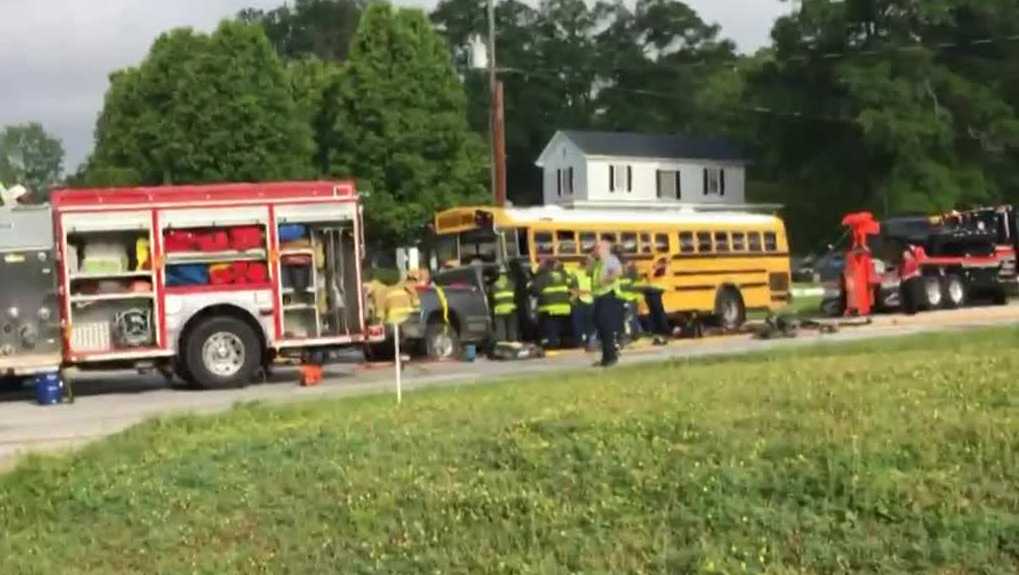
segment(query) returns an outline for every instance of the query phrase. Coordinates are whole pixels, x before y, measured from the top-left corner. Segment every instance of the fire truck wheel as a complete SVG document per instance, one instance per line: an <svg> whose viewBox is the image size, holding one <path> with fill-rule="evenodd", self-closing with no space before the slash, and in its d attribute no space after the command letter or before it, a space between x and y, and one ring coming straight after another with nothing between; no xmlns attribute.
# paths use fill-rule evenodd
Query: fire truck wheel
<svg viewBox="0 0 1019 575"><path fill-rule="evenodd" d="M944 302L943 292L940 279L936 277L925 277L923 280L924 306L925 310L935 310L939 309L943 306Z"/></svg>
<svg viewBox="0 0 1019 575"><path fill-rule="evenodd" d="M718 324L724 331L736 331L745 323L746 314L744 303L740 294L735 288L729 287L725 287L720 290L716 296L715 313L715 317Z"/></svg>
<svg viewBox="0 0 1019 575"><path fill-rule="evenodd" d="M944 281L944 293L945 307L950 308L958 308L965 305L967 297L967 288L964 279L957 275L948 275Z"/></svg>
<svg viewBox="0 0 1019 575"><path fill-rule="evenodd" d="M204 320L187 334L186 351L184 361L190 376L189 381L199 389L221 389L242 387L250 383L262 363L262 353L258 338L250 326L240 319L227 316L217 316Z"/></svg>
<svg viewBox="0 0 1019 575"><path fill-rule="evenodd" d="M20 390L23 386L23 378L12 376L4 376L0 378L0 392L12 392Z"/></svg>

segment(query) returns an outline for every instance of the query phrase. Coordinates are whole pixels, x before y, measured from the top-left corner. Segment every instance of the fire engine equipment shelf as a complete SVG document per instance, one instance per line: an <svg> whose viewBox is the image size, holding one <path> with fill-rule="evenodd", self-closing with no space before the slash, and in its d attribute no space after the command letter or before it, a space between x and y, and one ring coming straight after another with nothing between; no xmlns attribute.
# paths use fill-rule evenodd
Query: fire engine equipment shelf
<svg viewBox="0 0 1019 575"><path fill-rule="evenodd" d="M103 301L110 301L136 299L150 299L154 297L153 293L131 292L115 293L86 295L75 295L70 298L72 302L77 303Z"/></svg>
<svg viewBox="0 0 1019 575"><path fill-rule="evenodd" d="M142 271L127 271L115 273L76 273L71 275L70 278L72 281L85 280L110 279L152 278L152 270L144 270Z"/></svg>
<svg viewBox="0 0 1019 575"><path fill-rule="evenodd" d="M237 251L203 252L171 252L166 254L166 265L183 264L203 264L218 263L236 261L254 261L265 260L267 256L265 249L253 249L255 250Z"/></svg>

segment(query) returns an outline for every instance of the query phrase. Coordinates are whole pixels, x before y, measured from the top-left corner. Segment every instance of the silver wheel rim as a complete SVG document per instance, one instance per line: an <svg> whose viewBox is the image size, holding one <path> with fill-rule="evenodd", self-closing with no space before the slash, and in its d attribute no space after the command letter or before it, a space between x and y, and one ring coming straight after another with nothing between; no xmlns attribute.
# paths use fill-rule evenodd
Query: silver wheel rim
<svg viewBox="0 0 1019 575"><path fill-rule="evenodd" d="M928 280L926 283L927 301L932 306L938 306L941 302L942 296L941 289L938 282L935 280Z"/></svg>
<svg viewBox="0 0 1019 575"><path fill-rule="evenodd" d="M432 339L432 345L435 356L439 358L447 358L452 356L454 351L454 345L452 337L447 333L441 332L434 335Z"/></svg>
<svg viewBox="0 0 1019 575"><path fill-rule="evenodd" d="M215 376L226 378L237 374L243 367L246 355L244 344L240 338L231 332L217 332L208 338L203 345L202 352L203 363L206 369Z"/></svg>
<svg viewBox="0 0 1019 575"><path fill-rule="evenodd" d="M723 303L723 322L728 326L732 326L739 322L739 307L737 302L731 299Z"/></svg>
<svg viewBox="0 0 1019 575"><path fill-rule="evenodd" d="M954 278L949 281L948 290L948 295L953 303L958 304L962 302L964 295L962 283L958 278Z"/></svg>

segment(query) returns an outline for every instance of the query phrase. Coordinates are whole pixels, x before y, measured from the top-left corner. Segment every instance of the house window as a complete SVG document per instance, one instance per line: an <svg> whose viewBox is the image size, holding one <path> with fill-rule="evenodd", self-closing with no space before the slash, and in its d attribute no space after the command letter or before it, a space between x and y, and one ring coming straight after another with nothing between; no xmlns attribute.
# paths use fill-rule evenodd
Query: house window
<svg viewBox="0 0 1019 575"><path fill-rule="evenodd" d="M770 252L774 252L778 250L777 243L777 235L773 232L764 232L764 246L766 251Z"/></svg>
<svg viewBox="0 0 1019 575"><path fill-rule="evenodd" d="M621 245L623 253L628 254L636 254L638 251L638 239L636 233L623 233L621 236Z"/></svg>
<svg viewBox="0 0 1019 575"><path fill-rule="evenodd" d="M657 170L657 197L660 199L681 199L681 187L680 172L677 170Z"/></svg>
<svg viewBox="0 0 1019 575"><path fill-rule="evenodd" d="M536 254L540 256L549 256L554 254L554 246L552 233L547 232L538 232L540 233L535 233L534 238Z"/></svg>
<svg viewBox="0 0 1019 575"><path fill-rule="evenodd" d="M715 248L716 252L721 253L726 253L730 251L729 236L727 232L715 232Z"/></svg>
<svg viewBox="0 0 1019 575"><path fill-rule="evenodd" d="M705 168L703 177L704 181L704 195L714 195L725 196L725 173L724 169L718 168Z"/></svg>
<svg viewBox="0 0 1019 575"><path fill-rule="evenodd" d="M560 255L576 255L577 251L576 234L572 231L556 231L557 243L557 253Z"/></svg>
<svg viewBox="0 0 1019 575"><path fill-rule="evenodd" d="M567 170L566 195L573 195L575 192L575 180L574 167L570 166Z"/></svg>
<svg viewBox="0 0 1019 575"><path fill-rule="evenodd" d="M680 252L683 253L693 253L695 250L694 236L692 232L680 232L679 236Z"/></svg>
<svg viewBox="0 0 1019 575"><path fill-rule="evenodd" d="M656 234L654 238L654 248L656 252L661 253L667 253L669 250L669 240L667 234Z"/></svg>
<svg viewBox="0 0 1019 575"><path fill-rule="evenodd" d="M733 232L731 235L732 251L737 252L742 252L746 250L746 234L742 232Z"/></svg>
<svg viewBox="0 0 1019 575"><path fill-rule="evenodd" d="M609 166L609 191L613 192L619 191L632 192L632 166L621 164L613 164Z"/></svg>
<svg viewBox="0 0 1019 575"><path fill-rule="evenodd" d="M561 198L563 191L563 175L561 169L556 169L556 178L557 196Z"/></svg>
<svg viewBox="0 0 1019 575"><path fill-rule="evenodd" d="M698 252L703 253L710 253L712 250L712 234L709 232L697 232L697 244Z"/></svg>
<svg viewBox="0 0 1019 575"><path fill-rule="evenodd" d="M591 252L596 247L597 241L597 234L590 232L584 232L580 234L580 246L582 253L586 254Z"/></svg>
<svg viewBox="0 0 1019 575"><path fill-rule="evenodd" d="M762 252L762 247L761 234L758 232L751 232L747 234L748 242L748 250L751 252Z"/></svg>

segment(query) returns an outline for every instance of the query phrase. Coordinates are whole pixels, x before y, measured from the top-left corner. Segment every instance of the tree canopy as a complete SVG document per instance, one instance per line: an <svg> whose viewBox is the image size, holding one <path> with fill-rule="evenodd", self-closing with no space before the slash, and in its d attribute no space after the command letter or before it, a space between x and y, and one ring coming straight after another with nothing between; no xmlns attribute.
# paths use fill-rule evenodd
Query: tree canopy
<svg viewBox="0 0 1019 575"><path fill-rule="evenodd" d="M142 65L114 73L96 129L96 146L83 178L90 184L111 183L188 183L218 181L256 181L314 176L311 164L313 145L311 129L302 110L295 104L293 88L285 68L259 26L224 21L213 35L204 35L184 28L163 35L157 40Z"/></svg>
<svg viewBox="0 0 1019 575"><path fill-rule="evenodd" d="M61 141L47 133L39 123L28 123L0 128L0 181L8 186L16 184L24 185L38 199L45 199L48 195L50 188L58 182L62 175L64 151Z"/></svg>
<svg viewBox="0 0 1019 575"><path fill-rule="evenodd" d="M373 234L390 242L418 240L423 227L436 210L460 203L484 200L488 161L479 138L467 126L465 93L451 63L446 43L433 29L423 12L413 9L400 9L378 2L365 8L334 101L337 112L329 164L334 175L355 177L366 197L366 216Z"/></svg>

